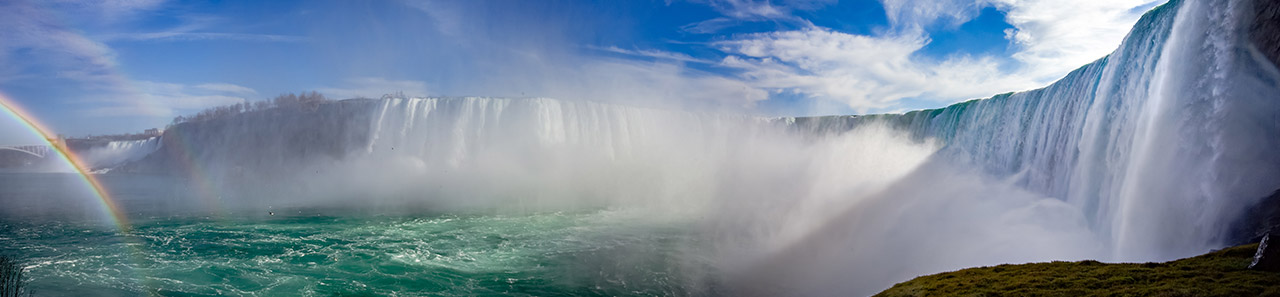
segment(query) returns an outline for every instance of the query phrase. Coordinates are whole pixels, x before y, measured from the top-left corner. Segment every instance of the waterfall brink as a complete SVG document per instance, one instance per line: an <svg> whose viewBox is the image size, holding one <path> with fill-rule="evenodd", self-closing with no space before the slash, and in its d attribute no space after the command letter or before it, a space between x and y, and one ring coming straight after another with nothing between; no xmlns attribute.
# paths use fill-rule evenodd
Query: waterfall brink
<svg viewBox="0 0 1280 297"><path fill-rule="evenodd" d="M463 205L512 207L531 210L554 210L569 207L635 205L653 206L678 204L687 207L701 202L715 191L713 177L724 170L723 165L766 139L790 138L775 119L709 113L679 112L596 103L537 98L515 99L470 97L464 98L396 98L370 102L369 132L358 152L348 156L359 161L341 163L339 172L378 171L385 174L351 177L341 173L323 184L350 186L361 189L376 188L382 198L437 208Z"/></svg>
<svg viewBox="0 0 1280 297"><path fill-rule="evenodd" d="M135 163L135 169L183 173L218 185L202 201L222 207L243 206L370 208L397 211L551 211L612 208L653 210L653 218L692 221L704 242L697 243L720 265L728 289L791 295L867 294L917 275L971 266L1030 261L1096 259L1111 261L1170 260L1221 247L1229 223L1244 210L1280 187L1280 72L1271 61L1276 49L1257 46L1256 2L1245 0L1172 1L1145 14L1114 53L1076 70L1045 88L968 101L943 108L888 115L776 118L640 108L590 102L532 98L420 98L356 99L325 103L313 109L277 109L244 113L233 118L181 124L166 130L158 151Z"/></svg>
<svg viewBox="0 0 1280 297"><path fill-rule="evenodd" d="M152 137L147 139L123 141L111 141L104 145L90 148L85 152L81 154L84 160L90 168L97 172L106 172L125 164L140 160L159 149L161 144L160 137Z"/></svg>
<svg viewBox="0 0 1280 297"><path fill-rule="evenodd" d="M1280 186L1280 138L1280 123L1276 68L1250 42L1246 33L1254 20L1251 1L1172 1L1147 13L1113 54L1078 69L1046 88L960 103L946 108L870 118L888 120L920 137L938 138L948 145L942 153L950 157L969 160L989 174L1014 178L1023 188L1065 201L1081 209L1092 227L1112 249L1112 259L1134 261L1164 259L1195 254L1220 245L1226 225L1241 211ZM847 126L867 119L841 117L806 121L806 129Z"/></svg>

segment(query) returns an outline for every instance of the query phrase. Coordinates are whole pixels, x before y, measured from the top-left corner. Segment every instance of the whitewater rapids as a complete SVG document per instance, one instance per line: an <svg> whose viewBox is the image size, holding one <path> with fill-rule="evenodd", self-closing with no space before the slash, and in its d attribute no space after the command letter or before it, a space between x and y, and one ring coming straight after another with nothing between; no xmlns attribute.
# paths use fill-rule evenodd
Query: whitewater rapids
<svg viewBox="0 0 1280 297"><path fill-rule="evenodd" d="M680 284L715 285L689 294L866 295L918 275L974 266L1051 260L1156 261L1196 255L1225 245L1225 233L1232 220L1280 185L1280 72L1250 37L1258 2L1245 0L1173 1L1147 12L1115 52L1078 69L1045 88L961 103L944 108L888 115L772 118L690 111L674 111L542 98L398 98L333 101L312 109L275 109L171 127L146 156L125 163L131 171L174 174L188 178L196 210L261 219L265 209L317 209L413 216L429 213L535 216L568 212L639 212L628 224L647 225L678 221L680 248L666 251L707 266L680 276Z"/></svg>

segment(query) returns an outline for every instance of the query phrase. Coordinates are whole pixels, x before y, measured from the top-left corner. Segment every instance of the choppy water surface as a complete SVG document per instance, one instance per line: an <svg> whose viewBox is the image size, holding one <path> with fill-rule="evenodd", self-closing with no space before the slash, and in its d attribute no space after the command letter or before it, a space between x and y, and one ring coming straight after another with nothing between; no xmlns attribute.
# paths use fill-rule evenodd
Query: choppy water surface
<svg viewBox="0 0 1280 297"><path fill-rule="evenodd" d="M319 296L590 295L698 295L710 293L710 285L693 281L706 266L685 251L691 237L678 225L649 223L642 216L625 211L596 211L545 213L529 215L423 215L417 216L331 215L303 210L281 211L275 215L250 217L183 215L169 217L145 216L134 219L132 230L125 236L98 220L75 220L66 216L6 217L0 221L0 252L17 256L27 263L30 286L39 296L130 296L152 294L179 296L243 295L252 296ZM15 199L17 187L7 187L5 199Z"/></svg>
<svg viewBox="0 0 1280 297"><path fill-rule="evenodd" d="M274 296L297 295L478 295L501 294L532 295L582 294L675 295L692 293L682 271L691 268L678 249L681 233L673 228L628 226L615 212L557 213L522 216L367 217L363 218L302 215L278 216L268 220L244 221L178 217L139 222L131 234L123 238L110 229L66 223L21 224L7 223L0 225L0 245L14 250L28 262L31 285L41 295L80 295L84 293L122 295L154 292L166 295L251 295Z"/></svg>

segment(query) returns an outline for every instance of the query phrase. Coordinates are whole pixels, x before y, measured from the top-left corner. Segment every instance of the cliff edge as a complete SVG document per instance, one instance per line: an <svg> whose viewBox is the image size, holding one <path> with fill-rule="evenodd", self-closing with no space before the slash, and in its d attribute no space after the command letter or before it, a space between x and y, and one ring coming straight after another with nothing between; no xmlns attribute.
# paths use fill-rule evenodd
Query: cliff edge
<svg viewBox="0 0 1280 297"><path fill-rule="evenodd" d="M1034 263L972 268L920 277L898 284L874 296L894 297L901 296L1280 296L1280 273L1247 269L1259 247L1256 243L1228 248L1199 256L1162 263L1103 263L1096 261Z"/></svg>

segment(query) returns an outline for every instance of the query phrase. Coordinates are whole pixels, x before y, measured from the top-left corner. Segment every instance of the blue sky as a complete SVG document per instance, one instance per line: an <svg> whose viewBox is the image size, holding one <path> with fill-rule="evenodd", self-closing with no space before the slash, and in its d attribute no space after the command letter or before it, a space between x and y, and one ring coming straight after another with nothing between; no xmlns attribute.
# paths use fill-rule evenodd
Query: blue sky
<svg viewBox="0 0 1280 297"><path fill-rule="evenodd" d="M188 2L158 0L44 1L0 1L0 91L18 102L58 133L74 136L129 132L163 126L176 116L213 106L265 99L282 93L315 90L334 98L371 97L398 91L414 96L462 96L549 97L667 108L711 110L766 115L813 115L893 112L938 107L967 99L1044 86L1073 69L1111 52L1142 13L1163 1L1141 0L1086 0L1065 2L1061 0L959 0L751 1L747 0L641 1L236 1ZM10 119L0 119L0 143L35 142Z"/></svg>

